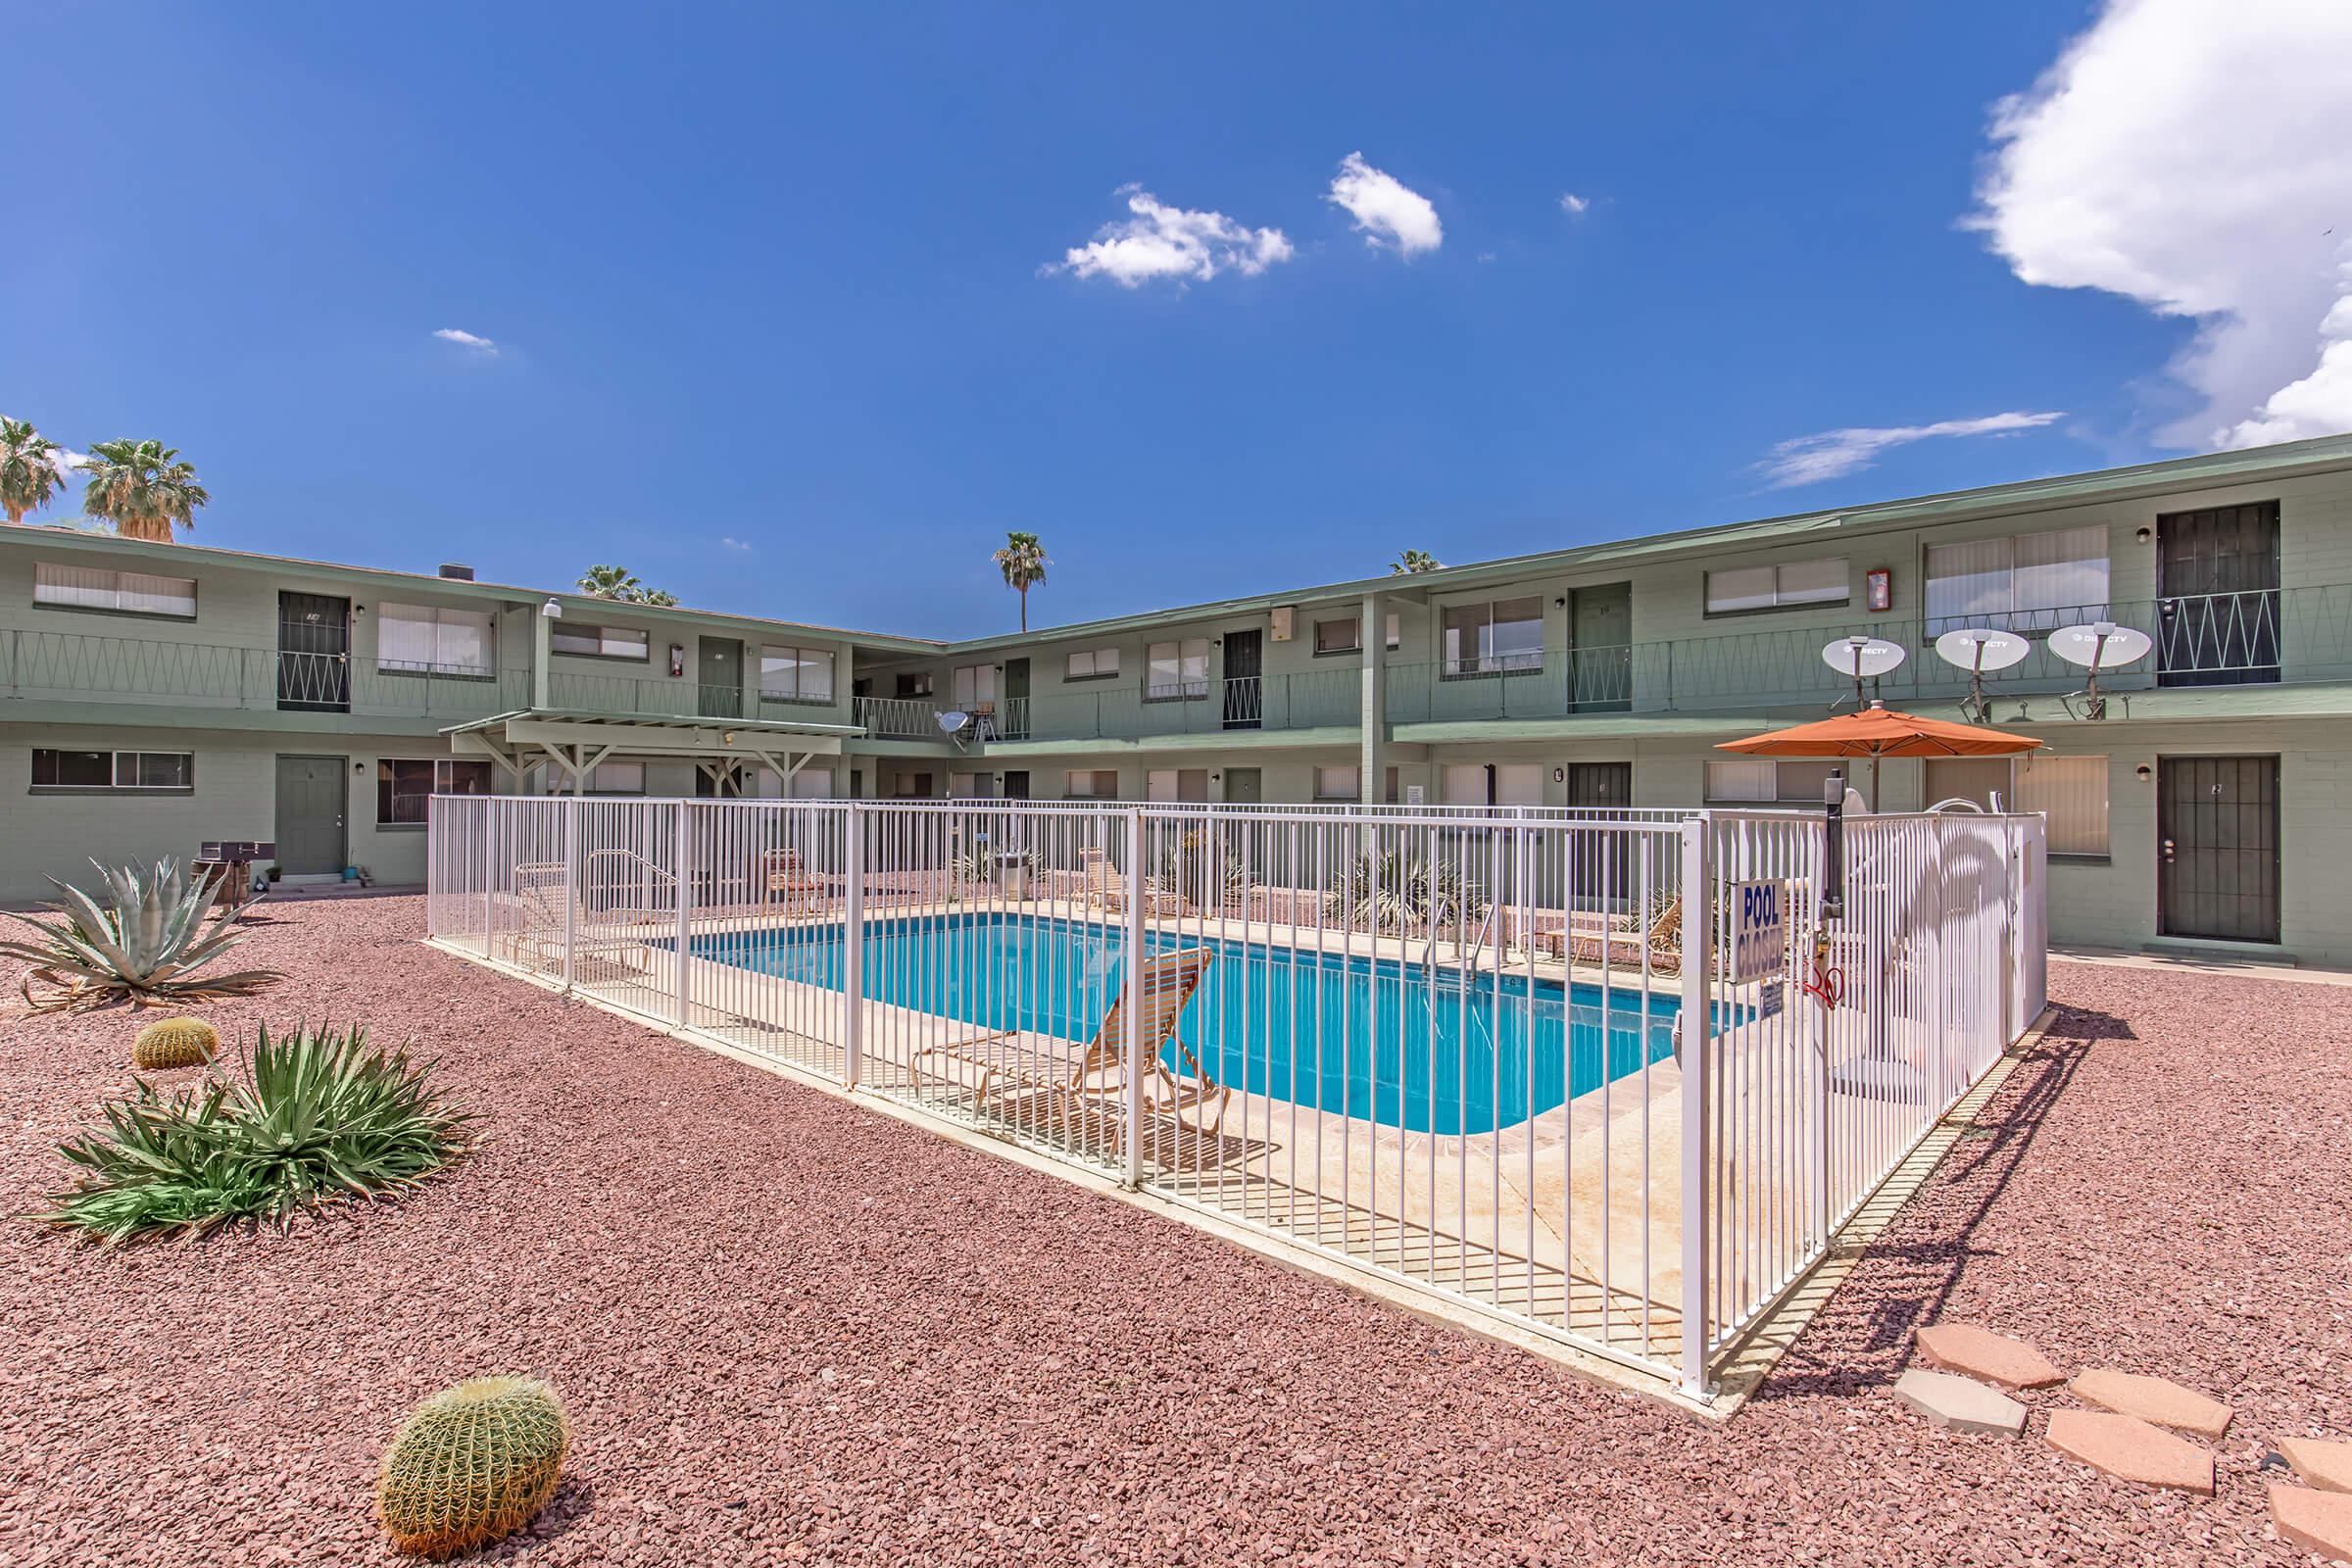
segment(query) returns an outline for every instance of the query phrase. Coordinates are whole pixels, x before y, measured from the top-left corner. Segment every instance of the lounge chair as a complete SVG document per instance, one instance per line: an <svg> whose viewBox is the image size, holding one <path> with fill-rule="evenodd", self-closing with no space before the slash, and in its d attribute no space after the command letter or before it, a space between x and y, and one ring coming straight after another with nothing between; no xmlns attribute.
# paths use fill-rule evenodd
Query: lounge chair
<svg viewBox="0 0 2352 1568"><path fill-rule="evenodd" d="M1081 897L1087 907L1109 913L1124 912L1129 893L1124 876L1110 863L1102 849L1091 847L1080 850ZM1164 890L1155 878L1146 877L1143 886L1143 908L1148 917L1176 918L1196 913L1192 906L1179 895Z"/></svg>
<svg viewBox="0 0 2352 1568"><path fill-rule="evenodd" d="M1530 948L1567 961L1599 965L1605 961L1639 967L1642 951L1647 950L1652 970L1679 973L1681 966L1680 941L1683 904L1679 895L1669 902L1644 931L1628 918L1570 911L1565 926L1531 931L1527 936Z"/></svg>
<svg viewBox="0 0 2352 1568"><path fill-rule="evenodd" d="M1123 985L1091 1041L1083 1045L1003 1033L918 1050L908 1063L914 1073L971 1089L978 1106L1013 1099L1038 1104L1040 1120L1058 1125L1102 1113L1117 1128L1125 1058L1125 990ZM1147 1071L1162 1092L1146 1101L1154 1113L1173 1114L1213 1103L1217 1126L1232 1091L1209 1074L1189 1046L1176 1036L1177 1022L1198 989L1214 954L1204 947L1147 956L1142 970L1143 1012L1140 1021ZM1172 1070L1162 1056L1172 1043L1179 1070Z"/></svg>

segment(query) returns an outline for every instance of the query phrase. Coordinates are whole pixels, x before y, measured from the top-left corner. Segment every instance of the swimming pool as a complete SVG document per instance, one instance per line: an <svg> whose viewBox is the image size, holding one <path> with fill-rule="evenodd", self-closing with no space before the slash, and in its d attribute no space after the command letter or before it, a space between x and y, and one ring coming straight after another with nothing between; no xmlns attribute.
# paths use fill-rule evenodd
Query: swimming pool
<svg viewBox="0 0 2352 1568"><path fill-rule="evenodd" d="M1669 1054L1680 996L1632 992L1438 968L1281 947L1248 946L1155 932L1147 937L1151 952L1204 945L1216 955L1177 1030L1216 1079L1250 1093L1419 1132L1477 1134L1508 1127ZM1089 923L973 912L869 920L863 946L863 986L867 998L994 1029L1029 1030L1080 1041L1092 1038L1120 986L1125 933ZM844 939L841 927L819 925L698 938L694 956L814 986L840 989Z"/></svg>

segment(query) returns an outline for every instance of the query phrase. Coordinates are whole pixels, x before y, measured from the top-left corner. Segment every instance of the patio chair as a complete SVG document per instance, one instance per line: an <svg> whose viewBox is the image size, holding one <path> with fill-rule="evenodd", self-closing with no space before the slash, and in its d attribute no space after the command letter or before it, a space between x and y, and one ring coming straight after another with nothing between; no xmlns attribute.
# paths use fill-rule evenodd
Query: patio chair
<svg viewBox="0 0 2352 1568"><path fill-rule="evenodd" d="M1019 1032L1005 1032L915 1051L908 1064L915 1074L972 1088L976 1105L1014 1097L1040 1102L1045 1121L1057 1125L1117 1109L1125 1060L1125 991L1123 986L1091 1040L1080 1048L1073 1042L1020 1038ZM1143 1010L1140 1022L1147 1070L1163 1092L1147 1100L1153 1112L1171 1115L1213 1103L1215 1120L1206 1132L1219 1125L1232 1090L1210 1076L1190 1046L1176 1036L1177 1021L1199 988L1214 954L1203 947L1146 956L1141 975ZM1174 1071L1162 1057L1172 1044L1178 1063Z"/></svg>
<svg viewBox="0 0 2352 1568"><path fill-rule="evenodd" d="M760 881L767 900L784 902L788 907L813 908L822 905L830 891L826 883L808 872L802 853L795 848L763 850L760 857Z"/></svg>
<svg viewBox="0 0 2352 1568"><path fill-rule="evenodd" d="M1639 965L1641 953L1647 949L1651 968L1660 972L1680 972L1681 964L1680 942L1683 905L1679 895L1669 902L1644 931L1631 918L1570 911L1563 926L1535 929L1526 934L1530 948L1567 961L1600 965L1605 959Z"/></svg>

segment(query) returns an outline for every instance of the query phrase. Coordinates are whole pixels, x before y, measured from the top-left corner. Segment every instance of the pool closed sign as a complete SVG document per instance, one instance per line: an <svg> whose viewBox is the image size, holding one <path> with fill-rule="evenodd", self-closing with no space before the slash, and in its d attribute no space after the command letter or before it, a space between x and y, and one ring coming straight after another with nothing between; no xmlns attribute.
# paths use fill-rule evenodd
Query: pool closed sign
<svg viewBox="0 0 2352 1568"><path fill-rule="evenodd" d="M1728 889L1734 915L1733 950L1730 979L1734 983L1755 979L1780 970L1786 951L1784 885L1774 880L1735 883Z"/></svg>

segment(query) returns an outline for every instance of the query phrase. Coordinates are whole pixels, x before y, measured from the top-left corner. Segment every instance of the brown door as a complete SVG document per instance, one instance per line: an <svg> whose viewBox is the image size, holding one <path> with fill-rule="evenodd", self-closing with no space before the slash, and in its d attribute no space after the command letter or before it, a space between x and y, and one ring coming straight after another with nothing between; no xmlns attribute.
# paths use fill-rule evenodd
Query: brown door
<svg viewBox="0 0 2352 1568"><path fill-rule="evenodd" d="M2277 757L2178 757L2159 759L2158 872L2159 929L2166 936L2275 944L2280 937L2278 762Z"/></svg>
<svg viewBox="0 0 2352 1568"><path fill-rule="evenodd" d="M2277 501L2161 515L2158 519L2158 594L2156 637L2160 686L2273 683L2279 679L2279 510Z"/></svg>

